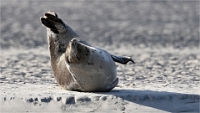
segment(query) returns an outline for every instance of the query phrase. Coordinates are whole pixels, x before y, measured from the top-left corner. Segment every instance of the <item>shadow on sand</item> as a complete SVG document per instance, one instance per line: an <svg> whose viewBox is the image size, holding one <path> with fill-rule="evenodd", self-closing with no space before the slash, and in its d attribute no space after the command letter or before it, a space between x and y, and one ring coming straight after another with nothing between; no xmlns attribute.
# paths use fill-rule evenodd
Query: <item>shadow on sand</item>
<svg viewBox="0 0 200 113"><path fill-rule="evenodd" d="M132 102L137 104L146 106L161 110L171 112L196 112L194 113L199 112L200 104L200 95L194 94L185 94L173 92L168 92L160 91L162 92L157 91L147 90L139 90L119 89L115 89L110 92L106 93L100 93L103 94L107 94L115 96L127 101Z"/></svg>

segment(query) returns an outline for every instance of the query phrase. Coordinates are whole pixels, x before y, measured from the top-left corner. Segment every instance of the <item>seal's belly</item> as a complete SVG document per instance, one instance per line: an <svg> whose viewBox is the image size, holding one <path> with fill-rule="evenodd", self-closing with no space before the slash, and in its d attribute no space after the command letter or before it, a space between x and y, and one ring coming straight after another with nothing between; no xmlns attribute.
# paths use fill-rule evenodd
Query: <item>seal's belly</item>
<svg viewBox="0 0 200 113"><path fill-rule="evenodd" d="M75 68L69 68L74 78L80 86L84 91L94 91L102 89L106 89L105 88L116 80L116 65L114 61L112 59L110 55L110 54L105 51L100 50L96 50L92 55L91 53L89 60L88 59L86 63L83 63Z"/></svg>

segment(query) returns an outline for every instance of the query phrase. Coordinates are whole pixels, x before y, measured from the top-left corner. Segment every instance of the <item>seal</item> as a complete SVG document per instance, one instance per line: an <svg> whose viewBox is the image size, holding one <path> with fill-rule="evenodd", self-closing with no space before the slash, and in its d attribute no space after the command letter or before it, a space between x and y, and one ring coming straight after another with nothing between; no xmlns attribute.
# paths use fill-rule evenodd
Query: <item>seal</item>
<svg viewBox="0 0 200 113"><path fill-rule="evenodd" d="M51 65L54 77L59 85L63 88L67 90L86 91L91 91L89 92L98 91L109 91L116 86L118 82L118 78L116 76L116 66L115 62L122 63L120 64L125 64L129 62L135 63L131 57L113 55L102 49L96 48L91 46L85 41L74 31L66 24L61 20L55 12L49 11L43 15L40 19L42 24L47 27L47 32L48 44L50 53Z"/></svg>

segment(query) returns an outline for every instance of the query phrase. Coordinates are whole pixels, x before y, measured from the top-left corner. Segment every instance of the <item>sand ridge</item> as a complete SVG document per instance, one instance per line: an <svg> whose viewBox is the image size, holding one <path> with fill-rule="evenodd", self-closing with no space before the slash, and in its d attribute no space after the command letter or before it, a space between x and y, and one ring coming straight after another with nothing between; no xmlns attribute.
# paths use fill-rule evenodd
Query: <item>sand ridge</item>
<svg viewBox="0 0 200 113"><path fill-rule="evenodd" d="M22 86L20 85L9 85L10 89L8 90L8 86L2 86L1 90L4 90L1 94L3 100L1 102L3 103L1 107L3 112L9 112L16 108L18 112L26 112L26 109L28 109L28 111L35 111L39 110L41 112L48 112L53 110L55 112L64 112L68 111L77 112L96 112L94 111L109 112L114 111L119 112L126 111L124 112L138 111L147 112L155 111L155 108L157 112L171 112L175 111L182 112L197 112L198 110L199 95L194 94L178 93L161 91L143 90L138 90L130 88L129 89L121 88L116 88L110 92L102 93L103 92L89 93L70 91L66 91L54 85L39 85L27 84ZM26 108L20 107L18 104L20 103L21 106L26 106ZM13 105L8 107L8 104ZM13 109L7 109L11 107ZM5 89L6 87L6 92Z"/></svg>

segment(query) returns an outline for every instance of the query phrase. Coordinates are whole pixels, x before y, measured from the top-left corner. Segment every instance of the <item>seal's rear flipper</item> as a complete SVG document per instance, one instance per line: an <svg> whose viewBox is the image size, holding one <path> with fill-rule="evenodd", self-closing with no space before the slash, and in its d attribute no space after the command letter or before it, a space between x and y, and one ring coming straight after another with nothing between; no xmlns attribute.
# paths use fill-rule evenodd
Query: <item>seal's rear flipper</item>
<svg viewBox="0 0 200 113"><path fill-rule="evenodd" d="M134 64L135 64L134 60L130 57L124 56L119 56L111 55L111 56L114 61L122 64L126 64L130 61Z"/></svg>

